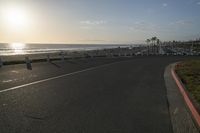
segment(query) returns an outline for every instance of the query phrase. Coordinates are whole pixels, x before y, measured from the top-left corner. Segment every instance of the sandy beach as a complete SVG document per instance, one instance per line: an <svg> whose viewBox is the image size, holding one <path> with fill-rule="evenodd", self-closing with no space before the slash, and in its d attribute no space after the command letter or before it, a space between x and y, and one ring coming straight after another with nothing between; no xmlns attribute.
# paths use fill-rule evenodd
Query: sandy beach
<svg viewBox="0 0 200 133"><path fill-rule="evenodd" d="M137 47L133 48L119 48L107 49L97 50L79 51L63 51L51 53L32 54L18 55L0 56L1 60L3 63L3 65L21 64L25 63L25 58L28 57L31 62L41 62L59 60L63 60L81 58L85 58L102 57L111 57L128 56L133 56L136 52L141 50L141 48Z"/></svg>

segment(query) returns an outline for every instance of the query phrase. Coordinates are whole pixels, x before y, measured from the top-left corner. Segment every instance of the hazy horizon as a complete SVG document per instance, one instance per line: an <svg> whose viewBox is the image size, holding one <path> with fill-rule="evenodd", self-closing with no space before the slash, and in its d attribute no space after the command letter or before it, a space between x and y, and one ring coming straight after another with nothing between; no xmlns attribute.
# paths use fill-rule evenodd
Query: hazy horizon
<svg viewBox="0 0 200 133"><path fill-rule="evenodd" d="M200 19L199 15L200 9L200 0L133 0L80 0L61 0L57 1L51 0L0 0L0 43L8 43L19 42L23 43L68 44L133 44L144 43L147 38L151 38L152 36L156 36L164 41L175 40L186 40L195 39L200 37Z"/></svg>

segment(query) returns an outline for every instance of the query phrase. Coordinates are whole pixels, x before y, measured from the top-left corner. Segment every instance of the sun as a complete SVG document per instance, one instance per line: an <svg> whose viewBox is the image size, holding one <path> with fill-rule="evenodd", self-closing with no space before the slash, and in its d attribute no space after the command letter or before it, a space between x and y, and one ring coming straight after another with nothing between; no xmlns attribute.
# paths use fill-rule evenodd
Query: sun
<svg viewBox="0 0 200 133"><path fill-rule="evenodd" d="M15 6L9 6L11 7L7 7L3 9L1 13L3 17L3 21L4 21L6 26L13 30L20 30L18 29L22 30L26 28L27 28L29 22L27 21L29 21L27 13L23 8Z"/></svg>

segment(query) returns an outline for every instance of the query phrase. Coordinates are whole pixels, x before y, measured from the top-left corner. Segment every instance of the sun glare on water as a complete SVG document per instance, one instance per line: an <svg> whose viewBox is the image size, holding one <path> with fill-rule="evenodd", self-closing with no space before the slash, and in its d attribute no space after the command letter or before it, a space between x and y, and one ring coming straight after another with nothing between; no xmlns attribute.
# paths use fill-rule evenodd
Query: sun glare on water
<svg viewBox="0 0 200 133"><path fill-rule="evenodd" d="M11 43L10 46L11 49L13 50L14 54L23 54L24 53L25 45L24 43Z"/></svg>

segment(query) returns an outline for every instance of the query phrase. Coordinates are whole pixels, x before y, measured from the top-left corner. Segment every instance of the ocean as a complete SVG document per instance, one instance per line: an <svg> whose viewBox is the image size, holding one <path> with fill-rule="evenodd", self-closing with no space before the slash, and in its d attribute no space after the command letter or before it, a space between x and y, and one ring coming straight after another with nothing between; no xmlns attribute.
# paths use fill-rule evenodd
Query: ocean
<svg viewBox="0 0 200 133"><path fill-rule="evenodd" d="M0 56L17 55L34 54L48 53L52 53L62 51L79 51L94 50L107 49L121 47L128 47L132 46L133 47L135 45L130 45L124 44L126 45L122 45L116 44L118 45L109 44L105 45L105 44L69 44L29 44L17 43L7 44L1 43L0 46Z"/></svg>

